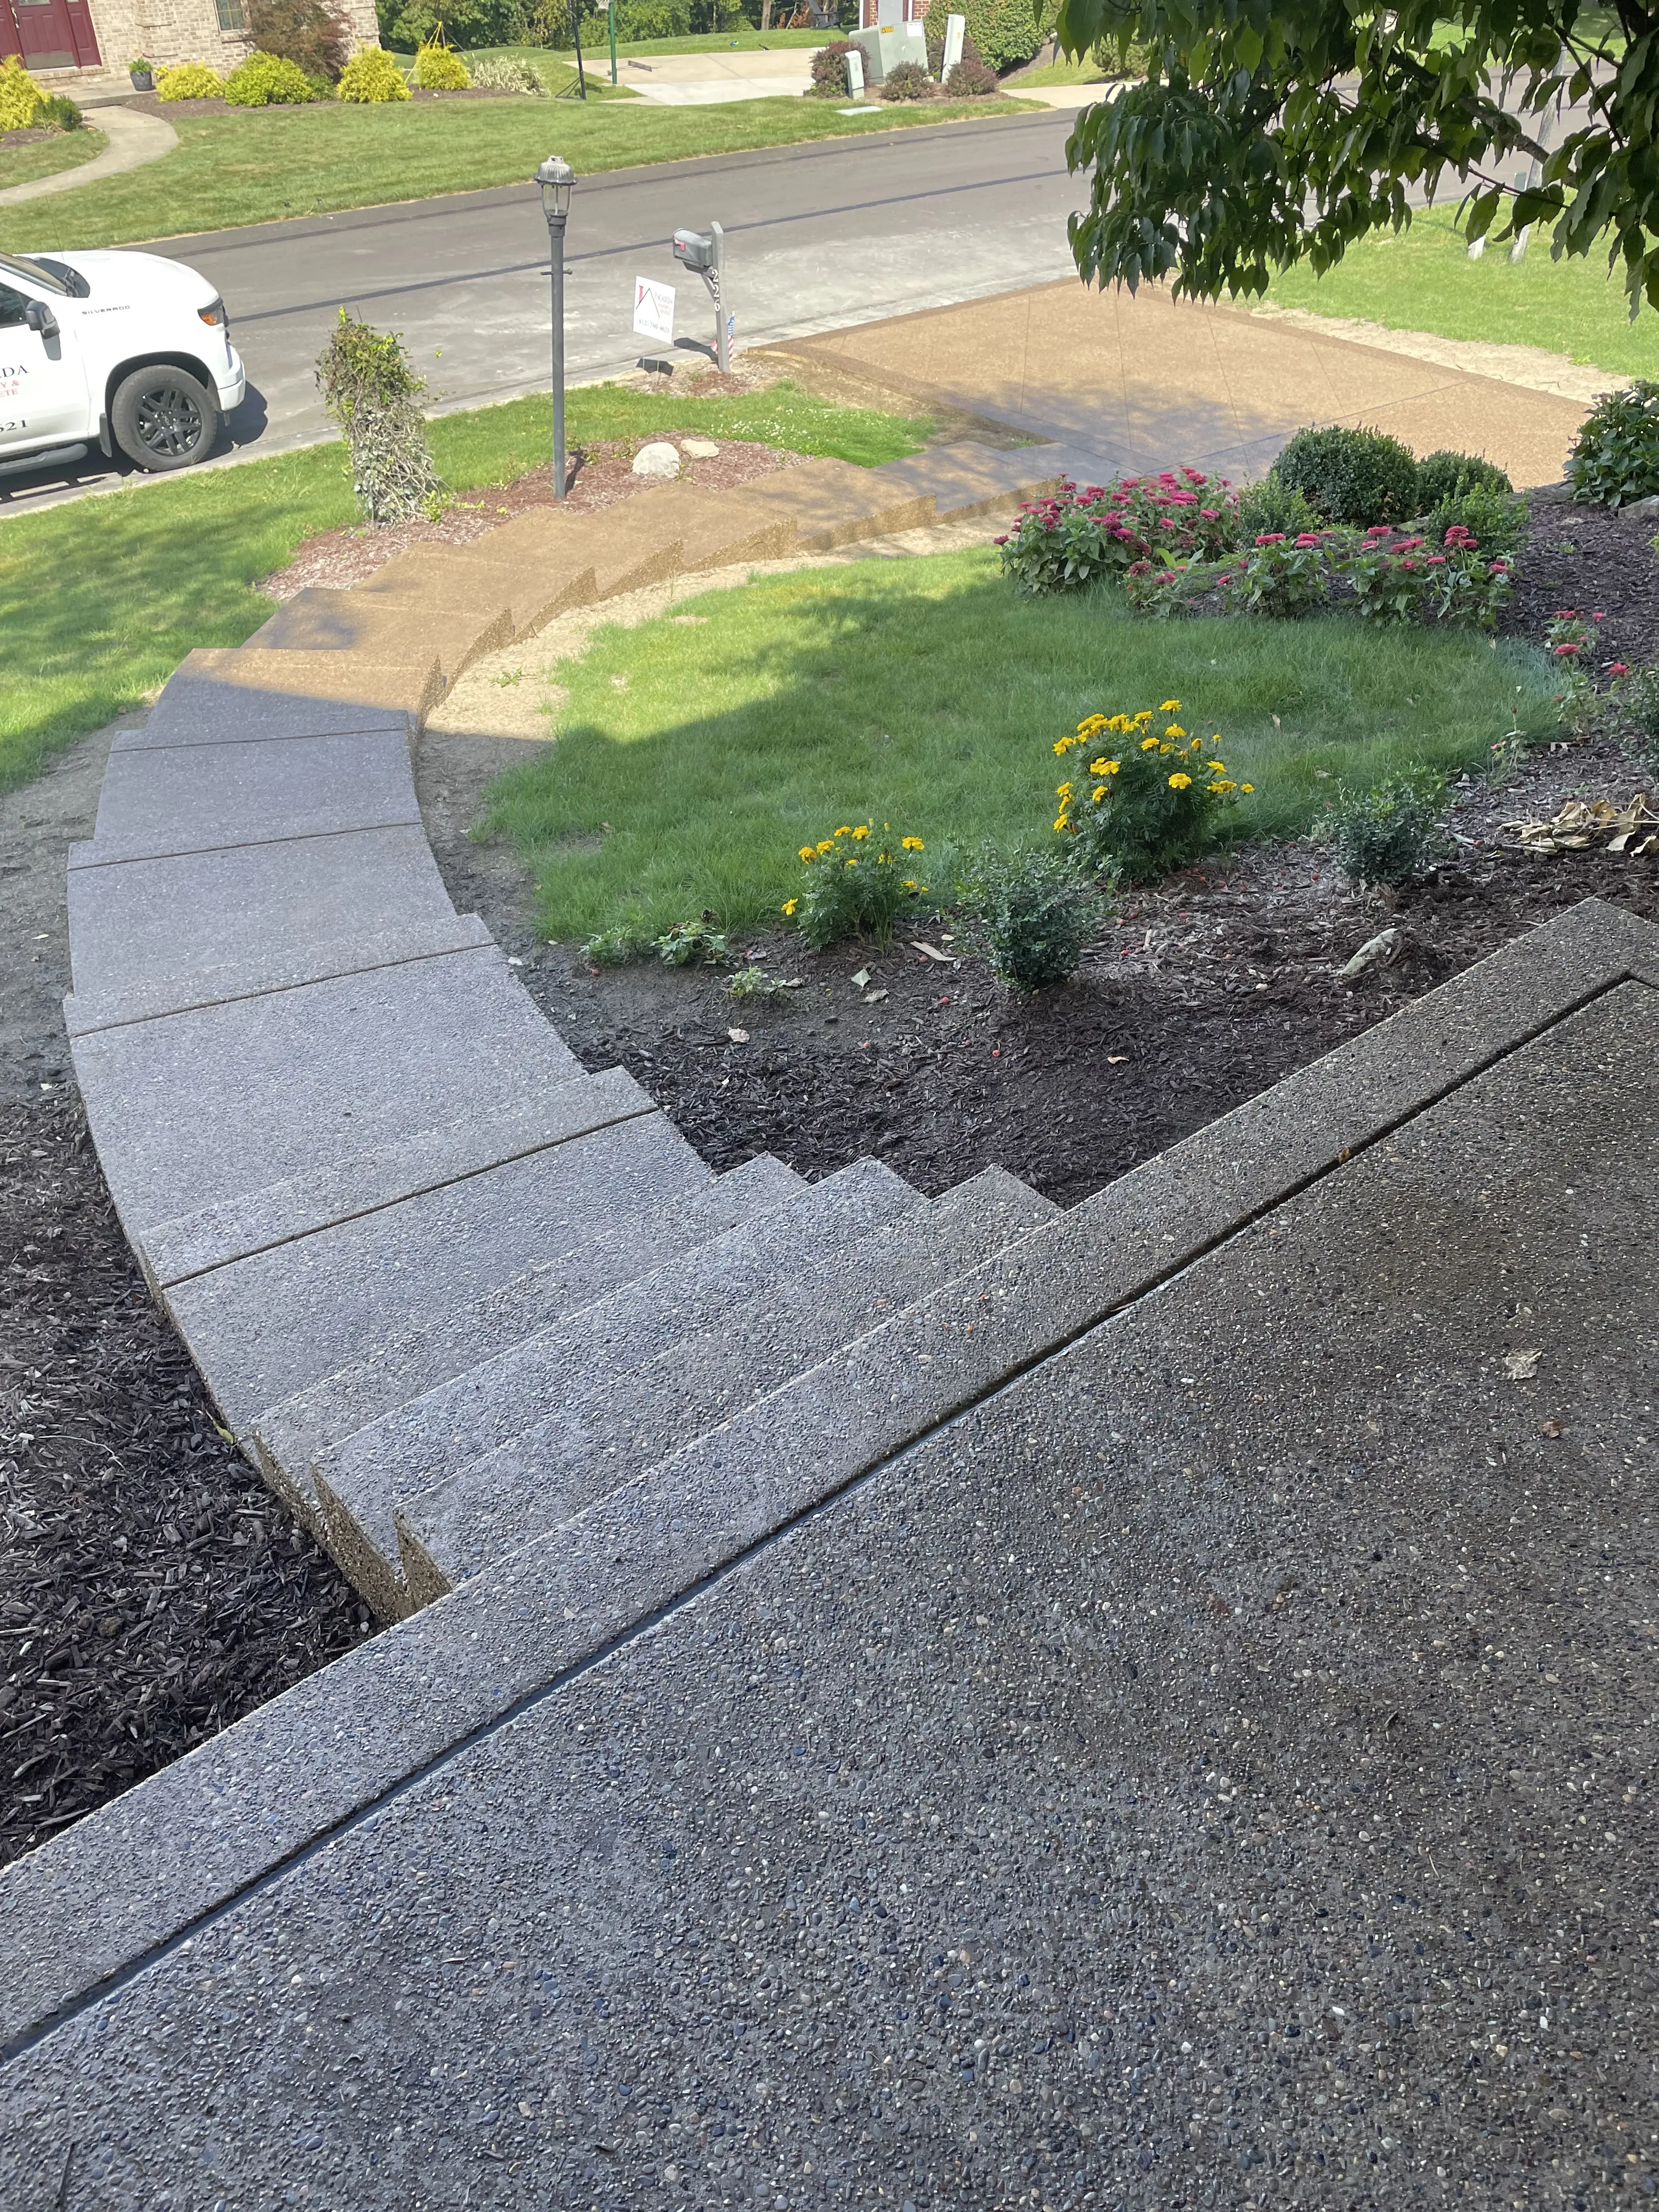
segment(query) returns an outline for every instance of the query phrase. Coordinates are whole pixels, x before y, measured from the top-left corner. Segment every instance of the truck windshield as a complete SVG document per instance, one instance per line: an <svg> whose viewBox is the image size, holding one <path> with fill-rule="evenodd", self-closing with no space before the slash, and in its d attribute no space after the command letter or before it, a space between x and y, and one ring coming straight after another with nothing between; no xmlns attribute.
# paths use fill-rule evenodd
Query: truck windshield
<svg viewBox="0 0 1659 2212"><path fill-rule="evenodd" d="M65 264L49 258L17 256L0 253L0 270L19 276L58 295L67 297L86 297L89 290L85 279Z"/></svg>

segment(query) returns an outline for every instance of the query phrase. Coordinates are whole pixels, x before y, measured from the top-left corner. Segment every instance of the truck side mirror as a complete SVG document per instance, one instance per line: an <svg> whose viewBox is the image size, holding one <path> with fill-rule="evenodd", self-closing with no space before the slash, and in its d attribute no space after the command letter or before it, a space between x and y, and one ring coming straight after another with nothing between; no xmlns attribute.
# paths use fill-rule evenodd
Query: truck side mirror
<svg viewBox="0 0 1659 2212"><path fill-rule="evenodd" d="M23 319L26 325L38 333L45 340L55 339L59 334L59 325L55 315L48 304L40 301L31 299L25 301Z"/></svg>

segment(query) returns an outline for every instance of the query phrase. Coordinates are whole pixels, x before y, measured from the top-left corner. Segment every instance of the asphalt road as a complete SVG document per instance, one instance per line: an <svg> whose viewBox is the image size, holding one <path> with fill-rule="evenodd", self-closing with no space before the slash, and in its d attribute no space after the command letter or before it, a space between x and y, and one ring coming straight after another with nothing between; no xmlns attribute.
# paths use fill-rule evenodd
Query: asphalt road
<svg viewBox="0 0 1659 2212"><path fill-rule="evenodd" d="M1064 149L1073 118L1049 112L613 172L577 184L567 234L567 348L571 381L593 380L664 349L632 334L634 276L643 274L677 285L676 339L708 344L714 313L701 279L676 270L669 244L675 228L721 221L726 231L727 295L739 347L893 315L1068 276L1066 216L1083 202L1085 185L1067 174ZM276 450L327 434L313 380L313 363L342 304L404 336L436 410L470 407L547 386L551 322L548 236L537 189L527 185L193 237L177 248L223 293L255 394L230 428L240 449ZM62 479L13 479L8 503L31 507L72 495Z"/></svg>

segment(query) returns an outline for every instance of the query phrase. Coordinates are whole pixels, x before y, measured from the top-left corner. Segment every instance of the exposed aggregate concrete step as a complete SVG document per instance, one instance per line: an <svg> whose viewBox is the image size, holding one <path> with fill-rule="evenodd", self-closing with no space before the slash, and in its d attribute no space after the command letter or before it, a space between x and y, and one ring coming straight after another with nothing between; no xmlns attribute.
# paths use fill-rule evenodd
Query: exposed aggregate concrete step
<svg viewBox="0 0 1659 2212"><path fill-rule="evenodd" d="M290 656L281 663L279 684L264 682L261 657L248 658L246 648L199 648L188 654L167 683L142 725L117 733L112 753L186 746L260 743L277 738L392 731L412 737L417 719L413 708L404 704L367 702L346 697L327 686L313 693L289 680L295 664ZM331 681L337 679L344 664L332 655L322 665Z"/></svg>
<svg viewBox="0 0 1659 2212"><path fill-rule="evenodd" d="M192 1209L211 1206L514 1100L550 1093L583 1073L580 1062L542 1015L492 942L453 952L100 1030L77 1040L76 1071L106 1176L128 1236L142 1249L150 1228Z"/></svg>
<svg viewBox="0 0 1659 2212"><path fill-rule="evenodd" d="M512 640L539 629L562 612L592 603L599 594L599 580L592 567L567 572L495 553L489 538L464 546L422 545L387 563L356 588L359 593L504 611Z"/></svg>
<svg viewBox="0 0 1659 2212"><path fill-rule="evenodd" d="M790 1384L797 1376L912 1303L971 1270L1055 1215L1059 1209L1000 1169L990 1169L939 1199L905 1211L875 1230L860 1224L839 1237L832 1229L784 1277L720 1306L700 1328L622 1380L573 1376L556 1407L533 1426L397 1510L405 1576L416 1602L428 1602L545 1533L571 1521L647 1467Z"/></svg>
<svg viewBox="0 0 1659 2212"><path fill-rule="evenodd" d="M809 1266L812 1254L869 1238L908 1212L926 1212L927 1202L903 1180L875 1161L860 1161L816 1186L803 1185L714 1238L676 1255L609 1294L389 1412L317 1455L311 1474L338 1510L386 1541L388 1572L400 1573L390 1510L428 1492L447 1475L536 1426L551 1410L592 1403L627 1389L641 1369L658 1367L757 1294Z"/></svg>
<svg viewBox="0 0 1659 2212"><path fill-rule="evenodd" d="M744 487L744 501L791 520L804 549L823 552L867 538L921 526L936 519L932 491L884 479L881 470L862 468L836 459L823 458L787 469Z"/></svg>
<svg viewBox="0 0 1659 2212"><path fill-rule="evenodd" d="M234 746L161 748L112 753L105 770L94 838L70 848L71 870L133 859L167 857L290 838L389 827L419 828L407 736L400 729L379 732L255 741Z"/></svg>
<svg viewBox="0 0 1659 2212"><path fill-rule="evenodd" d="M68 879L74 994L65 1007L70 1034L232 1000L491 941L481 921L455 915L422 830L417 826L362 831L74 870Z"/></svg>
<svg viewBox="0 0 1659 2212"><path fill-rule="evenodd" d="M678 574L682 564L678 532L665 532L652 540L629 520L632 500L584 514L549 507L529 509L495 530L483 542L493 560L537 568L554 577L573 579L591 572L595 580L594 597L604 600Z"/></svg>
<svg viewBox="0 0 1659 2212"><path fill-rule="evenodd" d="M451 684L472 660L508 641L512 634L510 614L501 603L466 605L452 597L416 600L322 587L307 587L294 596L252 637L243 650L315 653L327 652L353 653L375 662L398 662L435 652L445 682Z"/></svg>

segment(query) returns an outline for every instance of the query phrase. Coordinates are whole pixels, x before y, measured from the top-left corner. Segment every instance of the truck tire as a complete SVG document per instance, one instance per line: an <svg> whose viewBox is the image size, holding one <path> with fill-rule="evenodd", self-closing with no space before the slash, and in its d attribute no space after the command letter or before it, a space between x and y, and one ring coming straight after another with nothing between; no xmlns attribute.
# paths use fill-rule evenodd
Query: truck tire
<svg viewBox="0 0 1659 2212"><path fill-rule="evenodd" d="M176 471L207 459L217 441L221 416L216 395L192 374L170 364L158 363L131 372L116 388L111 405L111 425L116 445L139 469L154 473Z"/></svg>

